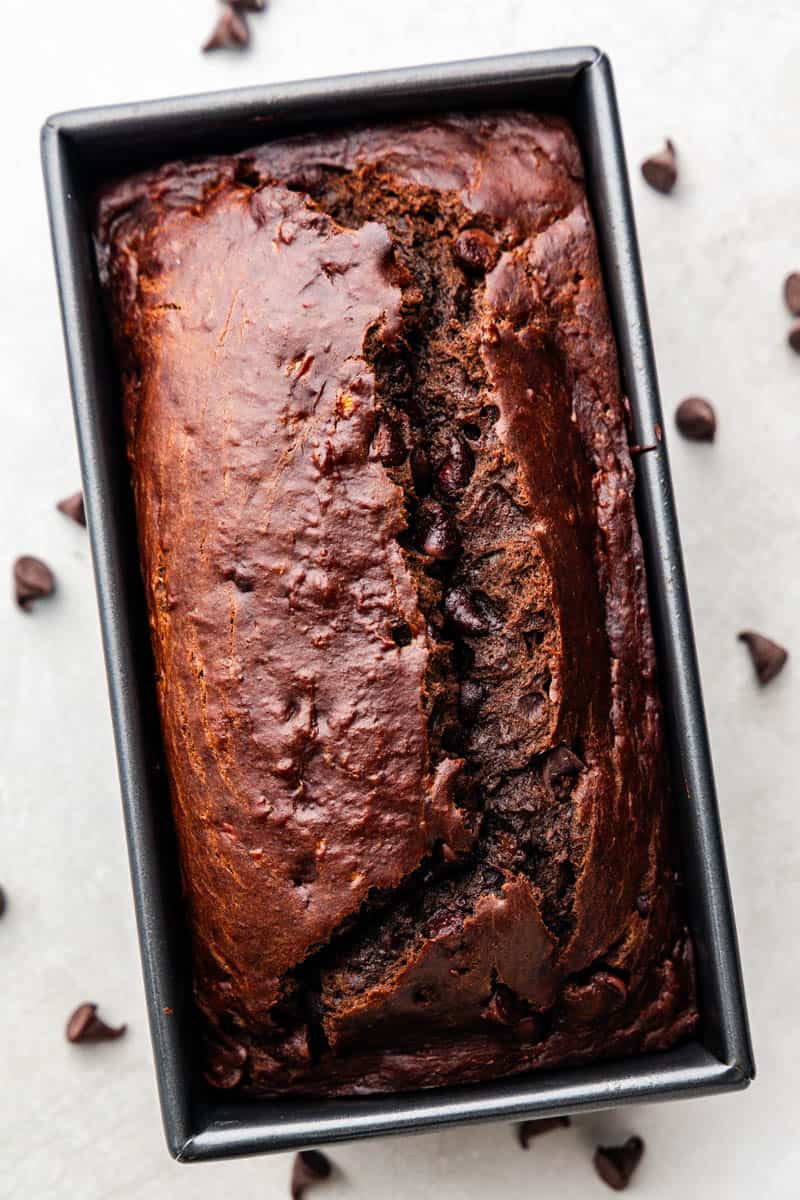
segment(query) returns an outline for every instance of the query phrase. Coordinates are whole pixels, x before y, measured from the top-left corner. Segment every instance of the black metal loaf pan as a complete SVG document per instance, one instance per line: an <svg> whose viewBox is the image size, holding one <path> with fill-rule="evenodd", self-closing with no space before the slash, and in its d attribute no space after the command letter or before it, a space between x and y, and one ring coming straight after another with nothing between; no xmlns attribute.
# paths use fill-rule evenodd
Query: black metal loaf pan
<svg viewBox="0 0 800 1200"><path fill-rule="evenodd" d="M43 161L97 588L146 991L163 1116L170 1152L185 1161L278 1150L391 1133L407 1133L472 1121L520 1119L743 1088L754 1074L723 849L665 444L638 459L638 498L679 814L689 915L697 952L702 1010L702 1037L663 1054L540 1073L485 1084L359 1099L244 1101L212 1100L194 1084L189 1058L190 999L187 948L167 787L160 765L160 741L146 619L119 407L119 391L95 268L90 235L90 198L99 180L175 156L238 149L290 131L411 113L510 106L566 113L581 140L626 393L631 400L635 441L648 444L662 420L621 135L609 61L594 48L572 48L67 113L50 118L43 128Z"/></svg>

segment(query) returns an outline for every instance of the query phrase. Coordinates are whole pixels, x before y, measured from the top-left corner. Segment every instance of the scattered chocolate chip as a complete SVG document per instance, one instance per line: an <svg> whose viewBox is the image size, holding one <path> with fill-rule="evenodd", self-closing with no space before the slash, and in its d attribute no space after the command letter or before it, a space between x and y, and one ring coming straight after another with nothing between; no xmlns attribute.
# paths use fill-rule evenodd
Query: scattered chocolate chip
<svg viewBox="0 0 800 1200"><path fill-rule="evenodd" d="M465 437L471 441L479 441L482 433L480 426L470 422L464 422L461 427Z"/></svg>
<svg viewBox="0 0 800 1200"><path fill-rule="evenodd" d="M485 274L495 266L499 255L497 244L490 234L479 228L469 228L462 231L455 240L453 247L453 253L456 260L465 270L478 274Z"/></svg>
<svg viewBox="0 0 800 1200"><path fill-rule="evenodd" d="M86 523L83 495L81 491L78 492L58 502L56 508L77 523L85 527Z"/></svg>
<svg viewBox="0 0 800 1200"><path fill-rule="evenodd" d="M67 1023L66 1030L66 1039L72 1043L95 1042L118 1039L126 1032L126 1025L115 1028L109 1026L97 1016L97 1005L92 1003L83 1003L74 1010Z"/></svg>
<svg viewBox="0 0 800 1200"><path fill-rule="evenodd" d="M204 1079L213 1087L229 1091L241 1082L247 1060L246 1048L230 1039L224 1044L216 1040L207 1040L206 1060L208 1064L203 1073Z"/></svg>
<svg viewBox="0 0 800 1200"><path fill-rule="evenodd" d="M458 703L459 714L462 720L468 723L473 723L476 719L485 694L482 686L474 680L465 680L460 684Z"/></svg>
<svg viewBox="0 0 800 1200"><path fill-rule="evenodd" d="M521 1147L527 1150L531 1139L558 1128L569 1127L571 1123L569 1116L559 1116L527 1121L520 1124L517 1128L518 1139Z"/></svg>
<svg viewBox="0 0 800 1200"><path fill-rule="evenodd" d="M429 493L431 487L432 477L430 462L426 452L421 446L416 446L411 450L410 465L414 486L418 496L423 497Z"/></svg>
<svg viewBox="0 0 800 1200"><path fill-rule="evenodd" d="M478 590L472 591L462 586L455 586L445 596L444 608L445 614L459 632L467 635L482 636L499 627L499 621L488 598Z"/></svg>
<svg viewBox="0 0 800 1200"><path fill-rule="evenodd" d="M454 521L436 501L427 500L422 507L419 516L422 551L426 556L441 560L447 560L455 557L459 548L457 529Z"/></svg>
<svg viewBox="0 0 800 1200"><path fill-rule="evenodd" d="M301 1200L308 1188L330 1177L332 1170L332 1163L325 1154L316 1150L306 1150L296 1154L293 1164L290 1187L290 1191L292 1200Z"/></svg>
<svg viewBox="0 0 800 1200"><path fill-rule="evenodd" d="M20 608L27 612L31 611L35 600L52 595L55 589L55 579L49 567L41 560L33 556L26 555L18 558L14 563L13 572L16 601Z"/></svg>
<svg viewBox="0 0 800 1200"><path fill-rule="evenodd" d="M644 895L639 895L636 900L636 909L640 916L644 917L649 915L651 906L649 898Z"/></svg>
<svg viewBox="0 0 800 1200"><path fill-rule="evenodd" d="M663 150L649 157L642 162L641 167L642 174L646 182L656 190L664 194L670 194L678 178L676 150L671 140L667 139Z"/></svg>
<svg viewBox="0 0 800 1200"><path fill-rule="evenodd" d="M379 459L384 467L399 466L404 462L407 456L407 450L400 425L384 412L379 418L377 429L373 439L370 456Z"/></svg>
<svg viewBox="0 0 800 1200"><path fill-rule="evenodd" d="M4 916L7 906L7 901L6 894L3 888L0 886L0 917Z"/></svg>
<svg viewBox="0 0 800 1200"><path fill-rule="evenodd" d="M594 1156L594 1165L598 1175L612 1190L625 1190L644 1153L644 1143L640 1137L632 1136L622 1146L598 1147Z"/></svg>
<svg viewBox="0 0 800 1200"><path fill-rule="evenodd" d="M786 278L784 284L784 295L787 307L793 315L800 316L800 272L792 272Z"/></svg>
<svg viewBox="0 0 800 1200"><path fill-rule="evenodd" d="M690 440L701 441L714 441L716 429L716 417L714 409L708 400L700 397L690 396L681 401L676 410L675 417L676 426L681 433Z"/></svg>
<svg viewBox="0 0 800 1200"><path fill-rule="evenodd" d="M562 1007L570 1019L583 1024L590 1024L607 1018L624 1007L627 1000L628 989L623 981L609 972L597 971L588 982L580 984L575 982L565 984L561 994Z"/></svg>
<svg viewBox="0 0 800 1200"><path fill-rule="evenodd" d="M223 10L210 36L202 48L205 53L219 49L236 48L243 49L249 44L250 38L249 28L245 16L228 3Z"/></svg>
<svg viewBox="0 0 800 1200"><path fill-rule="evenodd" d="M738 639L746 644L750 652L759 683L764 685L771 681L782 669L788 658L788 653L785 648L761 634L751 631L743 631L738 634Z"/></svg>
<svg viewBox="0 0 800 1200"><path fill-rule="evenodd" d="M468 483L474 470L475 460L471 449L459 438L455 436L451 440L447 455L437 469L436 478L437 486L442 494L451 498L455 497Z"/></svg>
<svg viewBox="0 0 800 1200"><path fill-rule="evenodd" d="M787 338L788 343L792 350L800 354L800 320L794 322L790 328Z"/></svg>

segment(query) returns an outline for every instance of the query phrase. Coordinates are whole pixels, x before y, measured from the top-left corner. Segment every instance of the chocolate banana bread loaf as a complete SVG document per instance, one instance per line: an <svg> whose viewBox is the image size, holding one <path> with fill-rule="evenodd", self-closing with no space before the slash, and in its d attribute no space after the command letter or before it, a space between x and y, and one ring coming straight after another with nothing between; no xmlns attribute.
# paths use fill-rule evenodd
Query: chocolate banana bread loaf
<svg viewBox="0 0 800 1200"><path fill-rule="evenodd" d="M100 199L96 245L117 345L164 741L192 934L203 1073L212 1085L252 1094L380 1092L478 1079L667 1047L697 1024L691 947L677 895L661 717L623 398L576 140L564 120L514 113L436 119L277 141L240 155L166 166L110 186Z"/></svg>

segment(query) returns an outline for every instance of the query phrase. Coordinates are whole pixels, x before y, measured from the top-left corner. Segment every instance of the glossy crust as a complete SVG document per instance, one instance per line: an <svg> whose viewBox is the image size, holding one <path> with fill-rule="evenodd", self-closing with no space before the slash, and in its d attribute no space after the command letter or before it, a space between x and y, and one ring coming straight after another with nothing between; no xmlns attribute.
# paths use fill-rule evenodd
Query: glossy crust
<svg viewBox="0 0 800 1200"><path fill-rule="evenodd" d="M257 1094L373 1092L462 1081L669 1046L697 1024L690 943L682 921L666 820L669 795L624 404L576 142L562 120L512 113L421 122L276 142L239 156L168 166L112 186L100 200L96 244L122 367L126 423L165 743L193 940L208 1082Z"/></svg>

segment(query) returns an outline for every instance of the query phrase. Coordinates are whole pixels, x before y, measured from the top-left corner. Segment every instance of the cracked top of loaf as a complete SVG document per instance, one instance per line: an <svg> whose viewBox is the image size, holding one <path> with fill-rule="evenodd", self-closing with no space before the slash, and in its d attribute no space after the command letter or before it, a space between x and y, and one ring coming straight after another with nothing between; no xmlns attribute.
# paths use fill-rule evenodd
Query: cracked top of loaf
<svg viewBox="0 0 800 1200"><path fill-rule="evenodd" d="M691 952L678 898L660 710L623 396L577 143L564 120L513 112L443 118L279 140L238 155L170 165L110 185L100 199L95 240L118 352L163 734L194 948L195 994L202 1024L201 1066L210 1084L256 1094L373 1092L455 1082L664 1047L689 1034L697 1022Z"/></svg>

